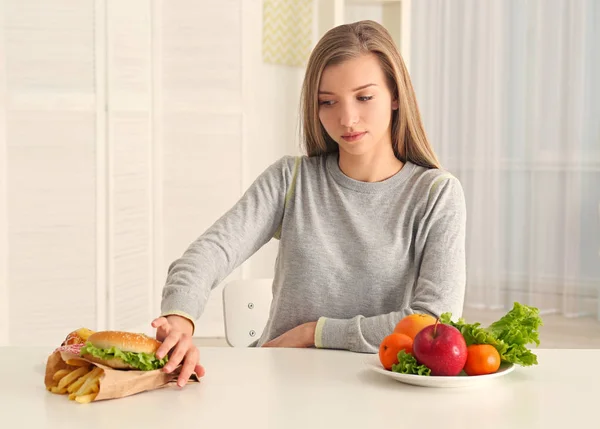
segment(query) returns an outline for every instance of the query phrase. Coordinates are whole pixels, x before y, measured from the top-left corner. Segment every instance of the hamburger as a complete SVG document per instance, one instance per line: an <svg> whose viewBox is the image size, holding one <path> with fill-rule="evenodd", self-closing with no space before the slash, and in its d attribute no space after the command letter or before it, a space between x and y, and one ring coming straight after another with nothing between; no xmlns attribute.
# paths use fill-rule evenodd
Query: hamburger
<svg viewBox="0 0 600 429"><path fill-rule="evenodd" d="M162 368L168 362L168 355L161 359L157 359L155 353L162 343L146 335L120 331L101 331L90 335L85 344L80 351L80 356L90 361L104 365L115 369L128 370L137 370L148 371Z"/></svg>

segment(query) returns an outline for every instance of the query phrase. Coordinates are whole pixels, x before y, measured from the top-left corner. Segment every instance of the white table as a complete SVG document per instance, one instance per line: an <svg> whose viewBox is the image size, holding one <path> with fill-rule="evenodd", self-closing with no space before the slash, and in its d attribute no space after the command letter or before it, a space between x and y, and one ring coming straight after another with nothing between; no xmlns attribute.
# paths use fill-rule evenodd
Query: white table
<svg viewBox="0 0 600 429"><path fill-rule="evenodd" d="M512 373L477 387L450 389L426 388L407 385L367 369L363 362L368 355L332 350L203 348L200 355L208 373L201 382L182 388L165 388L124 398L82 405L46 391L43 384L44 364L49 349L5 347L0 349L0 428L76 428L80 429L153 428L366 428L507 429L530 428L600 427L600 350L536 350L540 365L527 368L518 367Z"/></svg>

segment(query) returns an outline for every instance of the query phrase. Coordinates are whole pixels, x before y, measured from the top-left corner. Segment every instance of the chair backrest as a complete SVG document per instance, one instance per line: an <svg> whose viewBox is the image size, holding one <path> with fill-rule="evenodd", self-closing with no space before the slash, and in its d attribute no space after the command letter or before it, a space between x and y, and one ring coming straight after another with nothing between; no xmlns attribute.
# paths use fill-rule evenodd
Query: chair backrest
<svg viewBox="0 0 600 429"><path fill-rule="evenodd" d="M261 336L268 319L272 297L272 287L273 279L240 279L227 282L223 289L223 303L225 334L227 343L233 347L247 347Z"/></svg>

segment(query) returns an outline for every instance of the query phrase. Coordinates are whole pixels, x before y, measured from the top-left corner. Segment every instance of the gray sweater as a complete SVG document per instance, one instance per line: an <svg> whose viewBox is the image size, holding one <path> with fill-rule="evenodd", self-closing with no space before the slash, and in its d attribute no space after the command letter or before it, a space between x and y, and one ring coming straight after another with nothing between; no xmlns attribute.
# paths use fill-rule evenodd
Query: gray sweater
<svg viewBox="0 0 600 429"><path fill-rule="evenodd" d="M437 316L446 311L453 312L453 319L462 315L465 289L465 245L466 209L463 191L459 181L446 171L426 168L407 162L397 174L381 182L362 182L349 178L339 169L336 154L314 157L283 157L265 170L255 181L235 205L189 246L183 255L171 264L163 291L162 314L180 314L194 321L201 316L211 291L230 273L274 237L280 240L274 271L272 306L267 324L258 342L258 346L305 322L317 321L315 347L375 353L384 337L391 333L399 319L413 313L426 313Z"/></svg>

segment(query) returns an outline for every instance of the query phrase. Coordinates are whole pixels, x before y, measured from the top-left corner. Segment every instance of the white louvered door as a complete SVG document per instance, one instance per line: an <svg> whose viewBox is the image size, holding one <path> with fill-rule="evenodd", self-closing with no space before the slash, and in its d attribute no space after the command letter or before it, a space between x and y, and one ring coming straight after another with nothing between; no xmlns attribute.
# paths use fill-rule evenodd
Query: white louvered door
<svg viewBox="0 0 600 429"><path fill-rule="evenodd" d="M9 344L9 299L8 270L8 244L7 189L8 185L7 180L7 158L6 103L7 99L6 86L6 68L5 61L0 61L0 345ZM5 4L0 0L0 58L6 58L5 47Z"/></svg>
<svg viewBox="0 0 600 429"><path fill-rule="evenodd" d="M106 54L107 126L106 139L108 200L107 221L108 232L107 297L107 327L111 329L129 329L149 323L153 307L152 274L153 239L152 235L154 162L153 155L154 141L152 118L153 105L152 90L152 3L147 0L107 0L105 12L106 18Z"/></svg>
<svg viewBox="0 0 600 429"><path fill-rule="evenodd" d="M242 0L153 0L80 0L0 0L0 211L0 344L31 344L32 334L40 344L56 345L70 330L83 326L93 329L122 329L151 332L150 320L159 313L160 294L169 263L238 199L243 191L242 148ZM213 293L196 335L223 335L220 292ZM238 269L229 278L239 277Z"/></svg>
<svg viewBox="0 0 600 429"><path fill-rule="evenodd" d="M95 5L92 0L73 2L69 0L40 1L24 0L6 0L1 5L2 57L1 72L3 145L0 149L3 158L1 175L5 178L2 206L5 217L0 227L3 249L3 301L7 311L2 328L4 342L12 344L31 344L32 337L48 343L64 334L65 329L82 325L96 326L96 256L98 251L96 237L96 201L97 103L95 81Z"/></svg>

